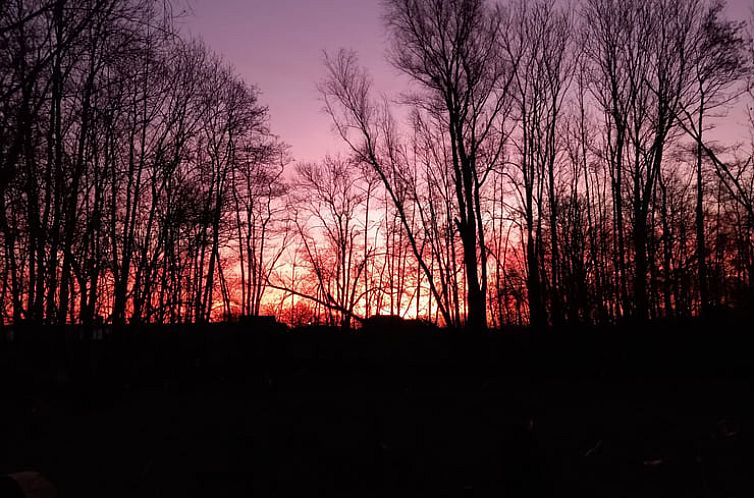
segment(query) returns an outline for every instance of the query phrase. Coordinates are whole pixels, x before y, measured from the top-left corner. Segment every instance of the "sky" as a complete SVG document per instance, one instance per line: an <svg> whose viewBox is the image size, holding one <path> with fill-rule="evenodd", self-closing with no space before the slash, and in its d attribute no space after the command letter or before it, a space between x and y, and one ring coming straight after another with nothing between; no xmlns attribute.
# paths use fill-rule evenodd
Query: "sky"
<svg viewBox="0 0 754 498"><path fill-rule="evenodd" d="M323 111L317 85L325 76L323 61L324 50L334 54L341 48L356 50L361 64L368 68L374 80L374 90L386 93L397 93L408 81L385 60L387 34L381 20L381 8L378 0L189 0L190 13L179 21L184 32L200 37L214 50L235 66L238 73L249 83L257 85L261 92L261 101L270 108L272 131L291 147L291 154L296 161L317 161L326 154L346 151L341 141L335 134L330 119Z"/></svg>
<svg viewBox="0 0 754 498"><path fill-rule="evenodd" d="M188 12L180 21L183 31L200 38L235 67L239 75L248 83L257 85L261 92L261 101L270 108L272 131L291 147L291 155L297 162L318 160L328 154L346 151L342 141L335 135L330 118L323 111L316 84L325 76L323 61L324 50L334 54L340 48L354 49L373 78L375 91L396 97L409 81L386 61L387 33L382 23L380 0L183 0ZM728 5L729 17L742 20L749 17L754 0L729 0Z"/></svg>

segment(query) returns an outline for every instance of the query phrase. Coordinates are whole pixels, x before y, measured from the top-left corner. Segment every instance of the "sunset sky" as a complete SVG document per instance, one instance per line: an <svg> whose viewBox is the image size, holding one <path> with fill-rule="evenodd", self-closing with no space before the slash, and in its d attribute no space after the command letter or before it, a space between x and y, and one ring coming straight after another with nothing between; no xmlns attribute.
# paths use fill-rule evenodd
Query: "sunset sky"
<svg viewBox="0 0 754 498"><path fill-rule="evenodd" d="M270 107L272 130L291 146L291 153L296 161L312 161L320 159L326 154L345 150L333 132L330 120L323 112L316 85L324 77L323 51L334 52L341 48L353 49L358 53L361 63L367 67L375 81L375 90L394 96L406 86L407 80L386 62L385 53L387 36L381 18L380 0L185 0L190 12L180 23L185 31L204 39L211 48L224 56L247 82L256 84L262 92L262 101ZM729 0L730 17L744 20L748 17L752 6L751 0Z"/></svg>
<svg viewBox="0 0 754 498"><path fill-rule="evenodd" d="M393 93L405 85L405 80L385 61L386 33L381 21L381 8L378 0L275 0L190 0L191 14L181 22L186 31L204 39L210 47L231 62L246 81L257 85L262 93L261 100L270 107L273 131L292 147L291 152L297 161L318 160L326 153L343 150L340 141L334 136L329 118L322 113L322 106L316 86L324 75L323 51L334 52L341 48L356 50L361 61L371 72L378 90Z"/></svg>

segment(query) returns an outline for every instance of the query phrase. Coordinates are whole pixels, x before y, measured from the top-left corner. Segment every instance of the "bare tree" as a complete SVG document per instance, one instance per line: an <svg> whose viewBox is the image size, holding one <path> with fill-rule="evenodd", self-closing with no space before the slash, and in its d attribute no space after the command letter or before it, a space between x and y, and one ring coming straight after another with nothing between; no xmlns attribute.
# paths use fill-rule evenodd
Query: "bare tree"
<svg viewBox="0 0 754 498"><path fill-rule="evenodd" d="M502 42L509 59L519 61L514 71L516 108L519 125L516 136L518 167L523 185L520 191L526 229L527 281L531 324L538 328L548 323L543 288L546 271L543 258L544 248L542 220L549 213L550 249L550 299L552 322L562 322L559 276L560 252L557 226L559 214L556 180L556 160L559 154L558 125L573 68L574 55L570 45L571 24L566 14L556 9L552 1L542 1L529 4L522 2L517 4L511 15L511 27Z"/></svg>
<svg viewBox="0 0 754 498"><path fill-rule="evenodd" d="M344 329L350 328L357 304L365 293L365 272L367 261L359 246L364 228L358 220L363 214L366 196L356 185L358 170L346 161L327 157L321 164L301 164L297 166L298 180L295 186L293 201L300 216L296 219L299 235L302 239L306 260L317 283L316 293L332 312L338 315L334 319Z"/></svg>
<svg viewBox="0 0 754 498"><path fill-rule="evenodd" d="M467 324L472 329L486 329L487 259L480 191L502 152L505 136L501 124L509 108L509 89L512 81L511 62L501 55L497 40L504 28L502 15L481 0L454 0L430 2L411 0L385 1L386 13L385 18L392 37L390 59L394 65L420 84L422 89L416 97L416 105L441 118L443 131L449 138L458 217L455 221L462 243L467 292L466 301L468 309Z"/></svg>

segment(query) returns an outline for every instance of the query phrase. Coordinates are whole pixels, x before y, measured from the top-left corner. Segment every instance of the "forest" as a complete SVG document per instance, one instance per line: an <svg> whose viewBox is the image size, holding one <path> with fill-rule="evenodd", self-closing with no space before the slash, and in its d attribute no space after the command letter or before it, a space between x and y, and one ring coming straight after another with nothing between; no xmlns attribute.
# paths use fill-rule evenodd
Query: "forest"
<svg viewBox="0 0 754 498"><path fill-rule="evenodd" d="M181 32L172 4L150 0L4 0L0 2L0 324L174 324L232 320L240 316L273 315L289 325L324 324L350 329L374 315L398 315L451 327L496 328L512 325L550 326L697 317L725 309L749 309L754 298L754 50L748 21L728 19L724 2L717 0L582 0L565 5L552 0L383 0L387 60L410 81L401 95L383 96L353 50L323 54L321 81L314 81L334 131L348 152L312 162L296 161L283 137L275 134L259 89L206 44Z"/></svg>

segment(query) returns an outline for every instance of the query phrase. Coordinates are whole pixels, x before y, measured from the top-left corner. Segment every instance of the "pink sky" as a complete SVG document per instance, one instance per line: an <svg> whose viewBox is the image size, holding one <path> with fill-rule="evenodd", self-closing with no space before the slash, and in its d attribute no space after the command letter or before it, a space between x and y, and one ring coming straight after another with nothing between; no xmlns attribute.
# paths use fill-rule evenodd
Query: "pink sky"
<svg viewBox="0 0 754 498"><path fill-rule="evenodd" d="M327 154L345 150L340 140L333 132L330 119L323 113L316 86L324 75L322 60L324 50L334 52L341 48L353 49L358 53L361 63L367 67L375 80L375 89L393 96L406 87L407 80L385 61L386 31L382 24L380 2L376 0L182 0L190 5L191 14L180 21L185 31L204 39L208 45L236 67L237 72L248 82L260 87L262 102L270 107L272 130L291 146L291 152L296 161L315 161ZM753 4L751 0L729 0L729 13L732 18L746 19Z"/></svg>
<svg viewBox="0 0 754 498"><path fill-rule="evenodd" d="M381 22L379 1L374 0L190 0L192 14L180 22L186 31L203 38L210 47L234 65L243 79L260 87L262 102L270 107L272 130L291 146L291 152L296 161L312 161L320 159L326 154L345 150L340 140L333 132L330 119L323 112L316 85L324 76L323 51L334 52L341 48L353 49L358 53L361 63L368 67L375 81L375 88L381 92L396 93L405 85L405 80L385 60L386 32Z"/></svg>

